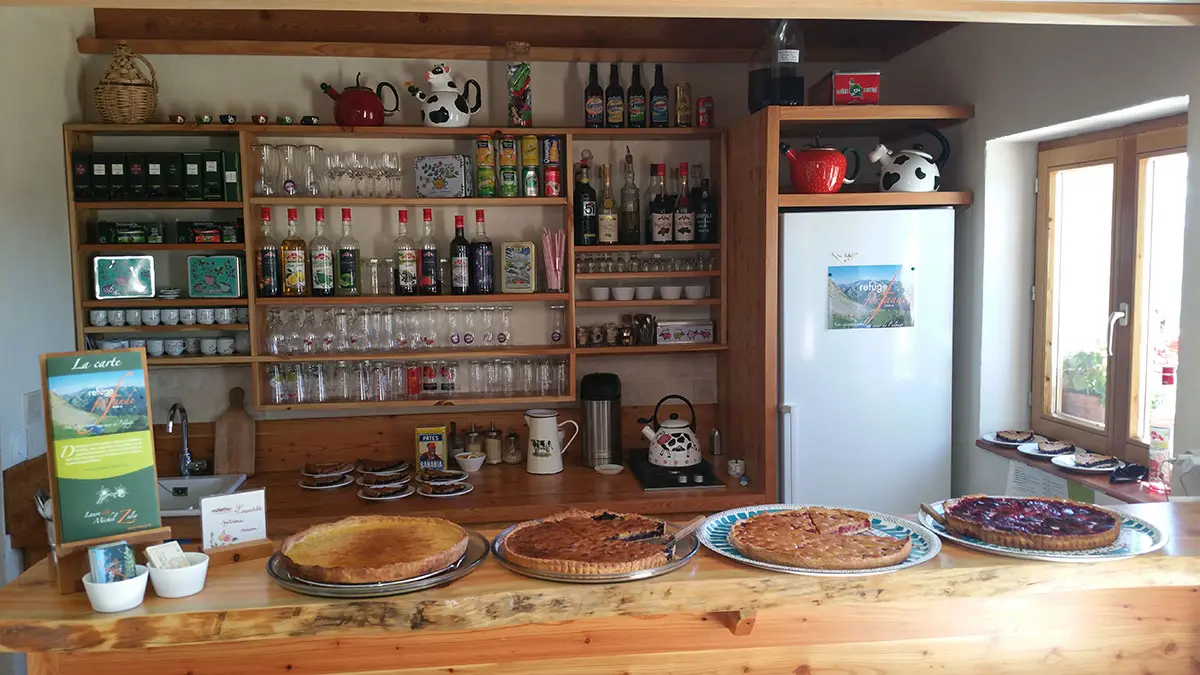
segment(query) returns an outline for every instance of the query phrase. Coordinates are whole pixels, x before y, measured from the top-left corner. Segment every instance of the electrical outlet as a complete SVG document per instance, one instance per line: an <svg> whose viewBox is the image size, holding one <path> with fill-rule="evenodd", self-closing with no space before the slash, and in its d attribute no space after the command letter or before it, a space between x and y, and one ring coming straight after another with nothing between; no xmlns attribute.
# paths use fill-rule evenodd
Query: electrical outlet
<svg viewBox="0 0 1200 675"><path fill-rule="evenodd" d="M24 461L28 458L28 454L27 435L25 430L21 429L10 434L7 445L0 451L4 468L8 468Z"/></svg>

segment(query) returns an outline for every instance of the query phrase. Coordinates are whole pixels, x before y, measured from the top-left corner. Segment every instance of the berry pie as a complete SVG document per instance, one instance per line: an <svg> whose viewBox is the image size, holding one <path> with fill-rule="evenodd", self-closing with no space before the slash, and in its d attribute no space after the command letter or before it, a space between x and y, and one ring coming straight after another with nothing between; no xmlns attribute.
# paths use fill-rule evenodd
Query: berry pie
<svg viewBox="0 0 1200 675"><path fill-rule="evenodd" d="M554 515L540 521L528 521L515 526L504 540L505 555L513 562L532 569L569 574L612 574L629 572L661 566L668 562L674 547L644 540L664 535L664 522L646 516L601 511L587 512L575 510Z"/></svg>
<svg viewBox="0 0 1200 675"><path fill-rule="evenodd" d="M951 531L957 534L969 536L989 544L1014 548L1050 551L1085 550L1107 546L1115 541L1120 531L1121 519L1111 511L1097 506L1063 499L1038 497L1025 498L992 497L977 495L948 500L944 504L944 525Z"/></svg>
<svg viewBox="0 0 1200 675"><path fill-rule="evenodd" d="M1075 447L1072 443L1065 441L1059 441L1043 440L1038 442L1038 451L1044 455L1063 455L1075 452Z"/></svg>
<svg viewBox="0 0 1200 675"><path fill-rule="evenodd" d="M1024 443L1034 440L1034 433L1029 430L1002 430L995 432L995 436L998 441L1005 443Z"/></svg>

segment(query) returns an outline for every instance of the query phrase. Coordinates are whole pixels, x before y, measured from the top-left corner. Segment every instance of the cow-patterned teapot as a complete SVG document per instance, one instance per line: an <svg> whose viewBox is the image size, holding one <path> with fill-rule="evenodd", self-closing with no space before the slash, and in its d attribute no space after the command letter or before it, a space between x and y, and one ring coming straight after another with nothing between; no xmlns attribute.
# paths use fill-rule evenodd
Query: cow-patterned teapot
<svg viewBox="0 0 1200 675"><path fill-rule="evenodd" d="M926 130L941 144L941 152L937 158L923 151L923 147L919 144L910 149L893 152L881 144L868 154L869 161L880 165L880 190L888 192L937 192L941 186L941 170L945 165L950 155L950 147L946 138L936 130L931 128Z"/></svg>
<svg viewBox="0 0 1200 675"><path fill-rule="evenodd" d="M677 395L668 395L657 402L652 418L638 419L639 423L645 424L641 431L651 444L649 450L649 460L652 465L672 468L696 466L702 459L698 438L692 428L696 418L694 408L687 398ZM672 412L668 419L659 422L658 417L659 409L667 400L678 399L687 405L691 415L691 422L685 422Z"/></svg>
<svg viewBox="0 0 1200 675"><path fill-rule="evenodd" d="M440 63L434 65L430 71L425 72L425 77L431 88L430 94L424 93L411 82L406 82L407 91L422 103L422 122L425 126L440 127L467 127L471 117L481 109L482 101L480 84L472 79L466 80L460 93L457 83L450 76L451 69L448 65ZM469 93L472 87L476 90L474 106L469 104Z"/></svg>

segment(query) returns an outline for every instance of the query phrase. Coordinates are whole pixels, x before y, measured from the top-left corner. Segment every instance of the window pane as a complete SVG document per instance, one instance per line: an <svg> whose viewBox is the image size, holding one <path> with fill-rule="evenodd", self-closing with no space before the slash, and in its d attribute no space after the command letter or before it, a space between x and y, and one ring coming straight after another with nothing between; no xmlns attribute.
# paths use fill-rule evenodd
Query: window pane
<svg viewBox="0 0 1200 675"><path fill-rule="evenodd" d="M1107 389L1107 348L1114 179L1114 165L1105 164L1052 172L1054 202L1051 216L1054 236L1051 346L1053 414L1100 426L1104 426Z"/></svg>
<svg viewBox="0 0 1200 675"><path fill-rule="evenodd" d="M1175 367L1178 362L1178 348L1183 258L1184 217L1187 182L1187 156L1183 152L1143 160L1139 205L1143 256L1140 283L1141 295L1139 308L1143 310L1139 359L1141 380L1137 399L1141 407L1138 417L1137 435L1148 443L1150 423L1173 424L1174 408L1173 383L1163 386L1163 366Z"/></svg>

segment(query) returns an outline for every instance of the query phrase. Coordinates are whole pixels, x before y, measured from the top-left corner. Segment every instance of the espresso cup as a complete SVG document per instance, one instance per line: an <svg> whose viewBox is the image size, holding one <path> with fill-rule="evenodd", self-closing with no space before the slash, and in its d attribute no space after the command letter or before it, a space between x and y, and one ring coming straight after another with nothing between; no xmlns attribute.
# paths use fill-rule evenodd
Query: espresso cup
<svg viewBox="0 0 1200 675"><path fill-rule="evenodd" d="M215 319L217 324L234 324L236 317L236 312L234 308L219 308L215 310Z"/></svg>
<svg viewBox="0 0 1200 675"><path fill-rule="evenodd" d="M146 342L146 350L148 355L152 357L161 357L164 353L164 339L148 339Z"/></svg>
<svg viewBox="0 0 1200 675"><path fill-rule="evenodd" d="M200 340L200 353L204 355L216 355L217 351L217 339L213 338L204 338Z"/></svg>
<svg viewBox="0 0 1200 675"><path fill-rule="evenodd" d="M116 327L126 326L126 311L122 309L107 310L107 317L109 325Z"/></svg>
<svg viewBox="0 0 1200 675"><path fill-rule="evenodd" d="M197 310L197 320L199 324L207 325L211 325L215 323L215 312L213 308L201 308Z"/></svg>
<svg viewBox="0 0 1200 675"><path fill-rule="evenodd" d="M196 323L197 313L195 308L184 308L179 310L179 321L184 325L193 325Z"/></svg>
<svg viewBox="0 0 1200 675"><path fill-rule="evenodd" d="M149 326L158 326L161 322L161 311L158 309L144 309L140 311L142 324Z"/></svg>
<svg viewBox="0 0 1200 675"><path fill-rule="evenodd" d="M170 356L176 357L183 355L185 346L183 339L169 339L164 341L165 353Z"/></svg>
<svg viewBox="0 0 1200 675"><path fill-rule="evenodd" d="M129 347L134 348L140 348L144 349L146 345L147 340L143 339L130 339L129 342Z"/></svg>
<svg viewBox="0 0 1200 675"><path fill-rule="evenodd" d="M161 310L161 320L162 324L170 326L178 325L180 321L180 310L171 308Z"/></svg>
<svg viewBox="0 0 1200 675"><path fill-rule="evenodd" d="M141 326L143 322L142 317L142 310L131 309L126 312L126 318L128 326Z"/></svg>
<svg viewBox="0 0 1200 675"><path fill-rule="evenodd" d="M235 312L236 318L236 322L240 324L247 324L249 320L249 309L244 307L238 307Z"/></svg>
<svg viewBox="0 0 1200 675"><path fill-rule="evenodd" d="M235 339L231 337L223 337L217 339L217 353L223 356L235 355Z"/></svg>
<svg viewBox="0 0 1200 675"><path fill-rule="evenodd" d="M89 321L92 326L97 327L108 326L107 311L102 309L94 309L89 311Z"/></svg>
<svg viewBox="0 0 1200 675"><path fill-rule="evenodd" d="M185 338L185 353L191 355L195 355L199 354L201 349L200 338Z"/></svg>

